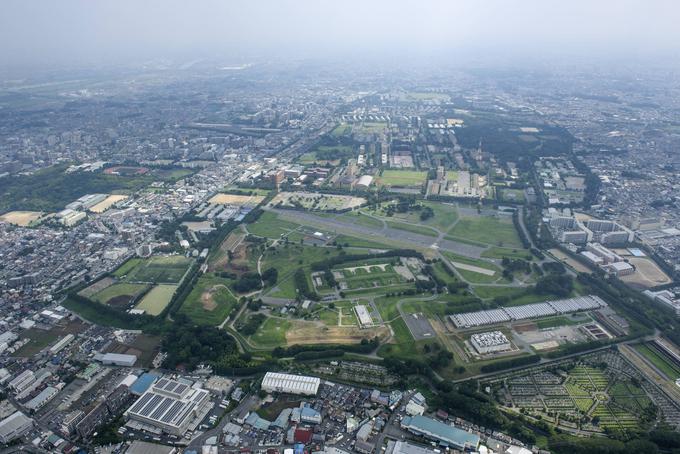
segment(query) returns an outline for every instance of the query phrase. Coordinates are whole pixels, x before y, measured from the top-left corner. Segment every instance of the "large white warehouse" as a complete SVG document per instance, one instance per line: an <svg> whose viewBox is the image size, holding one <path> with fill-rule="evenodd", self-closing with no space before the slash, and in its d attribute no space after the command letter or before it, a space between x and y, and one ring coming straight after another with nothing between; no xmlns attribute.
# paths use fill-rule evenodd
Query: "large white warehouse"
<svg viewBox="0 0 680 454"><path fill-rule="evenodd" d="M320 379L317 377L302 376L282 373L271 372L267 372L262 382L261 388L267 392L274 392L304 395L316 395L320 384Z"/></svg>

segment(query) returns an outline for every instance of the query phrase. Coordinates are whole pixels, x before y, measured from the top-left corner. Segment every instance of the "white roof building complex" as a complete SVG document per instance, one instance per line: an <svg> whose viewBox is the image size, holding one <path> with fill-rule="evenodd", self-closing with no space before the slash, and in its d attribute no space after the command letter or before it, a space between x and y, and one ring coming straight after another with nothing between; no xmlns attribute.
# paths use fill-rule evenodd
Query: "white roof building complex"
<svg viewBox="0 0 680 454"><path fill-rule="evenodd" d="M600 297L594 295L589 295L565 299L533 304L488 310L450 315L449 318L457 328L466 328L479 326L490 325L512 321L529 319L562 314L587 310L599 309L608 306Z"/></svg>
<svg viewBox="0 0 680 454"><path fill-rule="evenodd" d="M317 377L302 376L282 373L271 372L267 372L262 382L261 388L267 392L274 392L303 395L316 395L320 384L320 379Z"/></svg>
<svg viewBox="0 0 680 454"><path fill-rule="evenodd" d="M501 351L505 351L511 349L512 345L505 335L499 331L491 331L493 332L478 333L471 335L470 342L480 354L483 354Z"/></svg>

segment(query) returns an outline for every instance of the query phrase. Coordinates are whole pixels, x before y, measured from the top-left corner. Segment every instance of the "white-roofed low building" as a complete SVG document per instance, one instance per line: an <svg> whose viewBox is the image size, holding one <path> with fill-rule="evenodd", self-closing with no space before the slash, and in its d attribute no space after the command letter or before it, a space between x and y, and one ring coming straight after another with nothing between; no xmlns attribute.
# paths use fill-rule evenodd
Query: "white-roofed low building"
<svg viewBox="0 0 680 454"><path fill-rule="evenodd" d="M101 362L105 365L112 365L132 367L137 360L137 356L128 354L108 353L103 354L99 354L95 355L94 359Z"/></svg>
<svg viewBox="0 0 680 454"><path fill-rule="evenodd" d="M312 377L273 372L267 372L262 382L261 388L267 392L275 392L291 394L308 395L316 395L320 384L320 379L317 377Z"/></svg>
<svg viewBox="0 0 680 454"><path fill-rule="evenodd" d="M18 411L8 417L0 421L0 443L8 443L20 437L30 429L33 425L33 420L22 413Z"/></svg>

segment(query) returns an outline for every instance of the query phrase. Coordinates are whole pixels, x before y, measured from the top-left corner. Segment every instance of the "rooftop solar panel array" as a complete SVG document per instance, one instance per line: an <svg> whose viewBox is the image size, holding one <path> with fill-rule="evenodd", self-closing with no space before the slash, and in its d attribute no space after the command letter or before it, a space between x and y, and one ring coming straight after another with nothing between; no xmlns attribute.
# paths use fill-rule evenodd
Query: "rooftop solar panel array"
<svg viewBox="0 0 680 454"><path fill-rule="evenodd" d="M139 398L128 410L128 414L167 425L177 427L183 424L188 418L193 417L194 410L210 398L208 391L200 389L192 390L189 385L171 380L161 379L148 391Z"/></svg>
<svg viewBox="0 0 680 454"><path fill-rule="evenodd" d="M591 295L572 298L519 306L451 315L450 318L456 327L464 328L496 324L516 320L522 320L547 316L600 308L608 305L599 297Z"/></svg>

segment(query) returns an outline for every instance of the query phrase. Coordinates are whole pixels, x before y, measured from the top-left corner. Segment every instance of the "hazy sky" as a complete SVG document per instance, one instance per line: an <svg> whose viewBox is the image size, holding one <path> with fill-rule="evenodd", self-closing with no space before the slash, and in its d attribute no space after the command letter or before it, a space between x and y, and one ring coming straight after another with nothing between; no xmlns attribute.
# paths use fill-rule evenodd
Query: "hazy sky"
<svg viewBox="0 0 680 454"><path fill-rule="evenodd" d="M157 57L199 58L214 55L316 57L370 56L385 53L407 56L419 54L436 55L463 54L535 56L630 56L634 58L655 55L680 55L680 0L301 0L1 0L0 5L0 60L3 65L46 65L143 59Z"/></svg>

